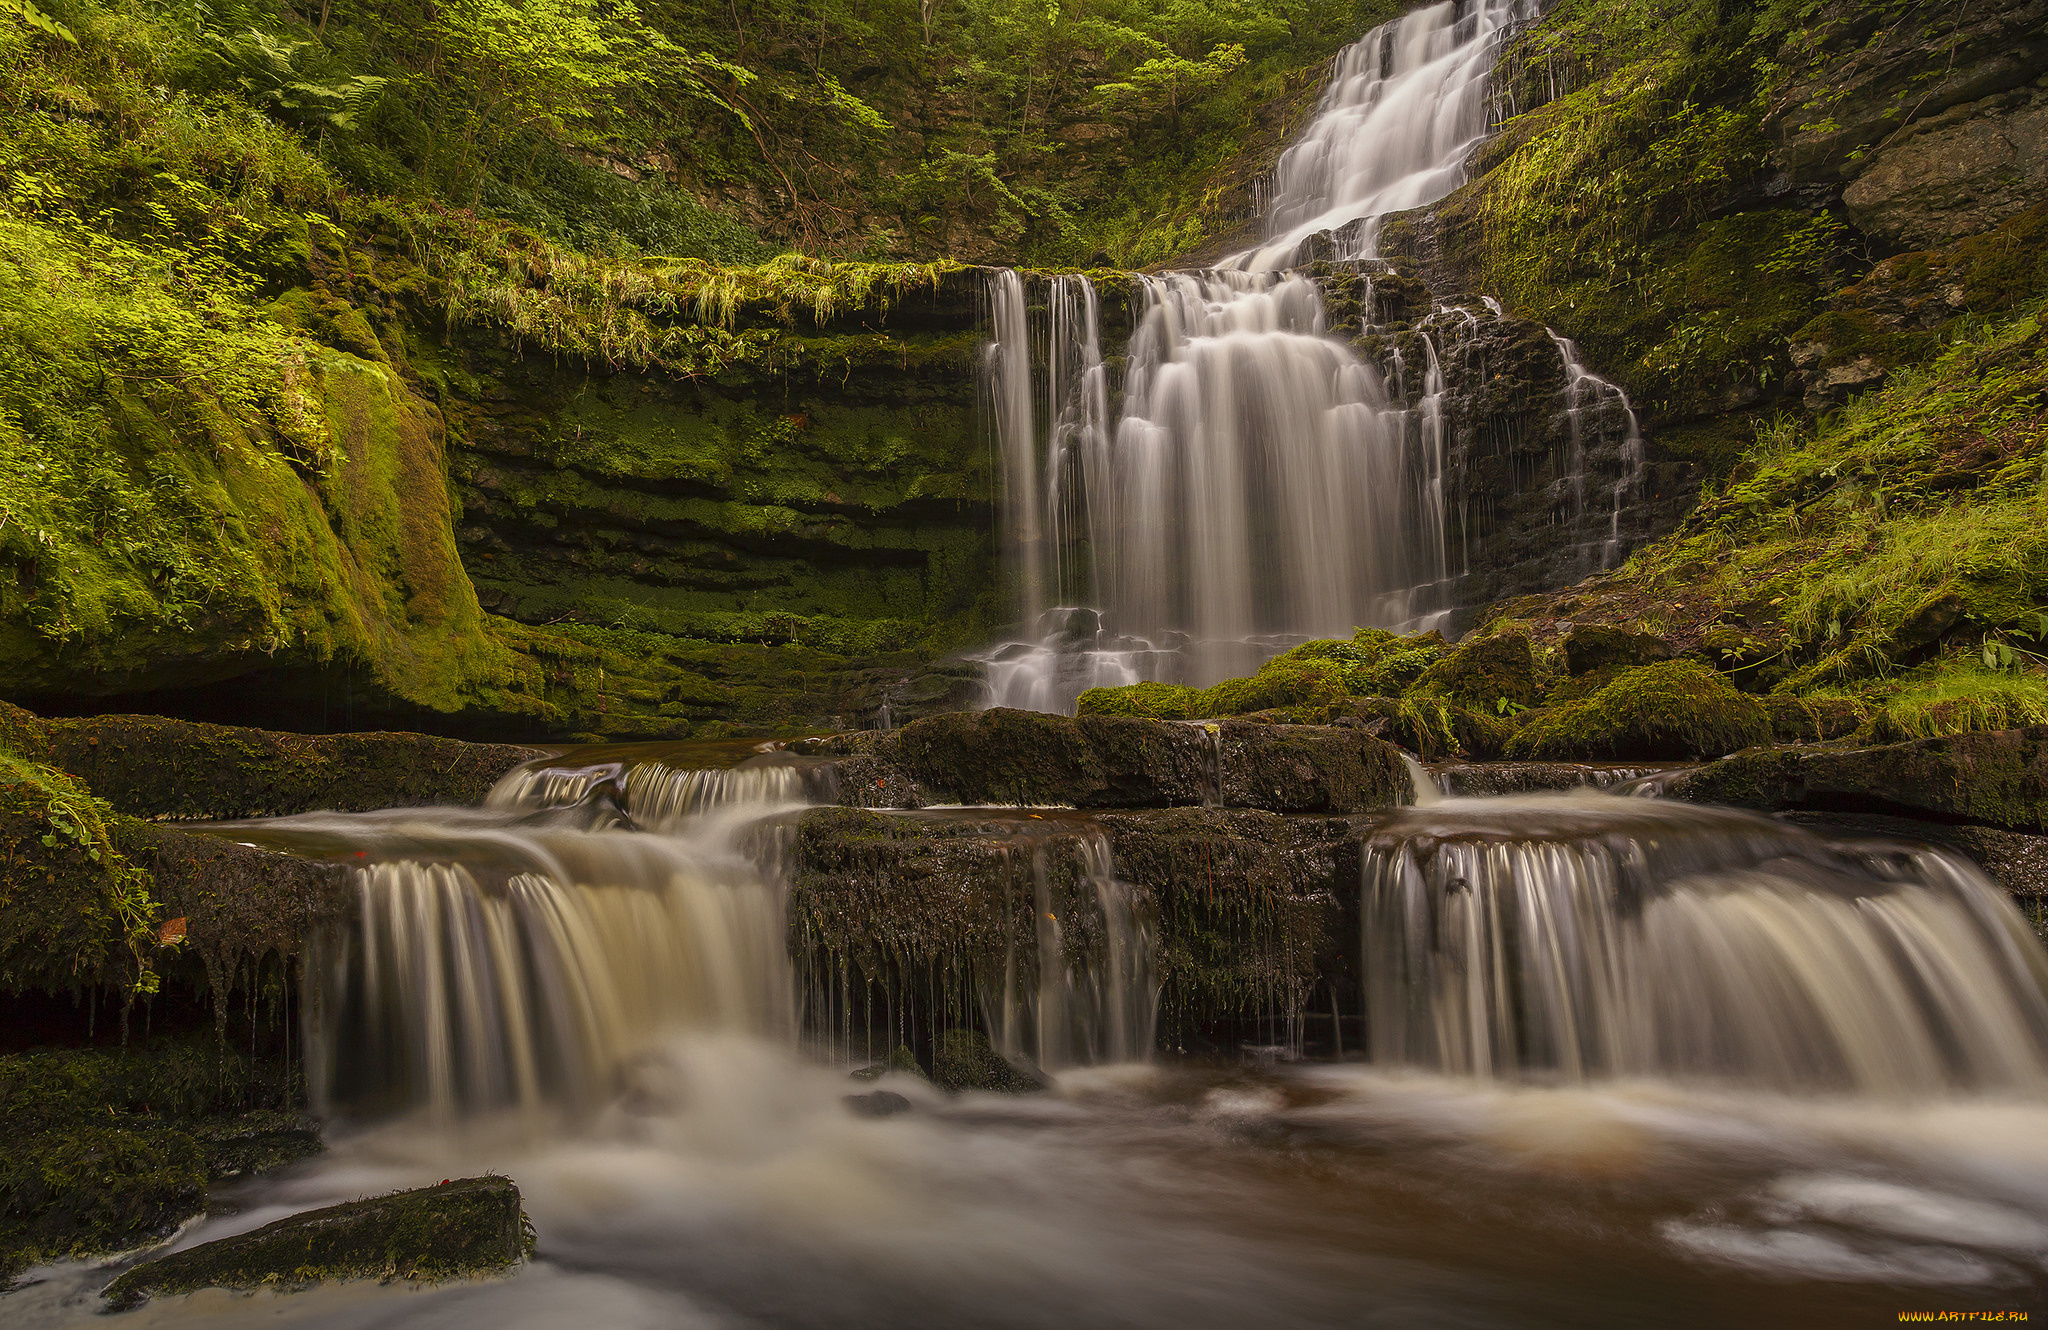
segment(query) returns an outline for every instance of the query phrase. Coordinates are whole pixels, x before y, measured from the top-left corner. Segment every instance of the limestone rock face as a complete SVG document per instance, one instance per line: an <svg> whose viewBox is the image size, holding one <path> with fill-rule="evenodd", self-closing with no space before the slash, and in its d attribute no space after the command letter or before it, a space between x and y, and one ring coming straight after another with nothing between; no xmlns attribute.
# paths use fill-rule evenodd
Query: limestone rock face
<svg viewBox="0 0 2048 1330"><path fill-rule="evenodd" d="M1862 230L1896 247L1917 249L1937 247L1989 229L2048 195L2048 92L2038 92L2019 107L2005 108L1960 107L1905 140L1879 151L1869 167L1844 189L1843 201L1853 221Z"/></svg>

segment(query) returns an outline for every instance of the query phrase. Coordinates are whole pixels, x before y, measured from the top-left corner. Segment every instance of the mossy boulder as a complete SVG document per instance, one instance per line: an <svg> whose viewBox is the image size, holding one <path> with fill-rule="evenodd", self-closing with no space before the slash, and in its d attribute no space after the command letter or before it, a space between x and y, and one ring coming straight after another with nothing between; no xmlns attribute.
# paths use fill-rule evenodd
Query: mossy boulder
<svg viewBox="0 0 2048 1330"><path fill-rule="evenodd" d="M1436 691L1469 708L1492 710L1502 702L1525 707L1537 699L1535 660L1528 637L1520 633L1507 632L1466 639L1429 667L1417 680L1417 688Z"/></svg>
<svg viewBox="0 0 2048 1330"><path fill-rule="evenodd" d="M1221 721L1218 767L1222 803L1228 807L1296 813L1349 813L1388 809L1406 801L1409 781L1397 750L1356 730L1325 726L1262 725L1241 721Z"/></svg>
<svg viewBox="0 0 2048 1330"><path fill-rule="evenodd" d="M1342 662L1325 658L1277 656L1249 678L1225 680L1206 690L1200 703L1202 715L1212 717L1235 716L1275 708L1320 706L1339 701L1346 695L1347 672Z"/></svg>
<svg viewBox="0 0 2048 1330"><path fill-rule="evenodd" d="M1670 659L1675 654L1669 641L1656 635L1603 624L1584 624L1574 627L1563 642L1567 669L1572 675L1582 675L1605 667L1645 665Z"/></svg>
<svg viewBox="0 0 2048 1330"><path fill-rule="evenodd" d="M1498 757L1515 728L1509 719L1460 706L1437 695L1419 693L1403 697L1369 697L1349 699L1330 719L1358 723L1368 732L1428 760L1458 754L1481 761Z"/></svg>
<svg viewBox="0 0 2048 1330"><path fill-rule="evenodd" d="M1869 721L1869 708L1855 699L1840 697L1801 697L1784 694L1772 694L1763 699L1771 724L1772 735L1777 741L1787 743L1808 743L1829 741L1853 734Z"/></svg>
<svg viewBox="0 0 2048 1330"><path fill-rule="evenodd" d="M342 1204L291 1216L247 1233L207 1243L149 1261L122 1274L103 1293L115 1307L130 1307L154 1296L186 1293L209 1287L248 1288L354 1278L439 1280L507 1270L522 1261L532 1250L533 1236L516 1186L506 1177L484 1176Z"/></svg>
<svg viewBox="0 0 2048 1330"><path fill-rule="evenodd" d="M1432 632L1411 637L1394 639L1375 663L1352 678L1353 691L1363 694L1399 695L1412 688L1449 649L1439 633Z"/></svg>
<svg viewBox="0 0 2048 1330"><path fill-rule="evenodd" d="M1735 689L1709 668L1694 661L1674 661L1626 670L1589 697L1531 712L1505 747L1505 756L1517 760L1627 759L1666 760L1713 756L1767 742L1771 733L1769 716L1761 702Z"/></svg>
<svg viewBox="0 0 2048 1330"><path fill-rule="evenodd" d="M1004 1093L1028 1093L1048 1089L1049 1081L1034 1068L1004 1058L994 1050L987 1035L980 1030L952 1029L941 1032L937 1038L934 1059L933 1081L941 1087L956 1091L982 1091Z"/></svg>

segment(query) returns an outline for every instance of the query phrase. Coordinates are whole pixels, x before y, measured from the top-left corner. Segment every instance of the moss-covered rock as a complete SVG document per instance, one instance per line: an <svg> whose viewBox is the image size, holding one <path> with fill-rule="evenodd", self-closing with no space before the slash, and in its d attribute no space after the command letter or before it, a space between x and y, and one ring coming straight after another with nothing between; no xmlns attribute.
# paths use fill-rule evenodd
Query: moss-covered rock
<svg viewBox="0 0 2048 1330"><path fill-rule="evenodd" d="M0 1057L0 1280L35 1262L125 1250L164 1238L201 1209L209 1181L273 1168L315 1154L321 1147L312 1122L284 1108L291 1100L290 1073L279 1063L257 1063L208 1041L162 1040L127 1048L43 1049Z"/></svg>
<svg viewBox="0 0 2048 1330"><path fill-rule="evenodd" d="M1137 684L1089 689L1080 694L1076 707L1076 715L1130 716L1164 720L1187 720L1199 718L1206 690L1184 685L1148 682Z"/></svg>
<svg viewBox="0 0 2048 1330"><path fill-rule="evenodd" d="M978 1029L956 1029L943 1030L937 1040L932 1078L935 1084L953 1091L981 1091L1003 1093L1027 1093L1047 1089L1049 1081L1037 1070L1002 1057L991 1046L988 1036Z"/></svg>
<svg viewBox="0 0 2048 1330"><path fill-rule="evenodd" d="M1356 924L1345 927L1342 900L1356 894L1359 818L1278 815L1237 809L1180 808L1105 812L1087 817L1006 813L905 816L846 810L811 810L800 819L794 852L791 945L803 983L826 1006L851 1001L845 1022L859 1051L869 1020L887 1039L899 1031L935 1056L946 1031L976 1029L989 996L1008 979L1031 991L1037 976L1036 894L1040 889L1072 962L1095 966L1105 936L1086 842L1098 831L1107 838L1111 861L1156 931L1162 1043L1169 1048L1208 1048L1254 1032L1299 1013L1321 976L1350 974Z"/></svg>
<svg viewBox="0 0 2048 1330"><path fill-rule="evenodd" d="M863 744L841 765L843 799L870 807L891 802L869 794L897 791L923 802L1011 805L1068 805L1084 808L1185 806L1221 800L1227 805L1291 812L1353 812L1392 807L1407 788L1396 750L1356 728L1222 721L1199 725L1099 714L1070 717L999 709L927 718Z"/></svg>
<svg viewBox="0 0 2048 1330"><path fill-rule="evenodd" d="M1522 760L1623 759L1659 760L1717 755L1769 741L1769 717L1760 701L1736 690L1706 666L1692 661L1674 661L1626 670L1589 697L1530 712L1504 749L1507 757Z"/></svg>
<svg viewBox="0 0 2048 1330"><path fill-rule="evenodd" d="M1264 725L1240 721L1221 721L1219 759L1221 802L1227 807L1298 813L1349 813L1388 809L1407 801L1408 781L1398 753L1388 745L1361 732L1340 727Z"/></svg>
<svg viewBox="0 0 2048 1330"><path fill-rule="evenodd" d="M1674 653L1670 642L1656 635L1603 624L1575 625L1563 642L1567 668L1572 675L1586 674L1603 668L1639 666L1670 659Z"/></svg>
<svg viewBox="0 0 2048 1330"><path fill-rule="evenodd" d="M341 1204L288 1217L244 1234L207 1243L149 1261L122 1274L103 1293L115 1307L133 1306L151 1297L185 1293L208 1287L251 1288L269 1285L291 1286L347 1278L439 1280L507 1270L525 1259L534 1243L517 1188L508 1178L485 1176Z"/></svg>
<svg viewBox="0 0 2048 1330"><path fill-rule="evenodd" d="M1781 743L1809 743L1829 741L1852 735L1869 722L1869 708L1855 699L1843 697L1804 697L1782 694L1772 694L1762 699L1768 713L1773 737Z"/></svg>
<svg viewBox="0 0 2048 1330"><path fill-rule="evenodd" d="M1464 640L1424 672L1417 681L1418 688L1440 692L1468 708L1495 709L1502 703L1525 707L1536 700L1536 668L1528 636L1517 632L1503 632Z"/></svg>

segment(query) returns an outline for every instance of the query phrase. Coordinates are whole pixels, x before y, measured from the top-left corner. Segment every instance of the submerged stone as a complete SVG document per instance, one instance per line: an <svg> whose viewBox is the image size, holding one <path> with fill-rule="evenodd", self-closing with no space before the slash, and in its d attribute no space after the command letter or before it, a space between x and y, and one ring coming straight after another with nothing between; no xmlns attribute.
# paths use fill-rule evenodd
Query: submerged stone
<svg viewBox="0 0 2048 1330"><path fill-rule="evenodd" d="M884 1089L866 1093L842 1096L842 1100L855 1116L865 1118L884 1118L911 1111L913 1106L910 1100L899 1094Z"/></svg>
<svg viewBox="0 0 2048 1330"><path fill-rule="evenodd" d="M247 1233L207 1243L149 1261L124 1273L102 1292L116 1308L132 1307L152 1296L188 1293L205 1287L250 1288L352 1278L435 1280L505 1270L529 1255L534 1239L516 1186L509 1178L485 1176L341 1204L292 1216Z"/></svg>

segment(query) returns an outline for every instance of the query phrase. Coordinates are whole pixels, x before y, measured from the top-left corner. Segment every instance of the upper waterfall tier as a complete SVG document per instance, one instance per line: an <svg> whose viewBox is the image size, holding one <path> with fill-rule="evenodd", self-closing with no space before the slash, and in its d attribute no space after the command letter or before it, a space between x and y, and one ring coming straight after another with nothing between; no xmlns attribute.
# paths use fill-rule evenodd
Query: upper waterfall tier
<svg viewBox="0 0 2048 1330"><path fill-rule="evenodd" d="M1375 255L1379 218L1437 201L1464 182L1464 156L1488 128L1487 80L1502 35L1534 9L1524 0L1451 1L1426 7L1377 27L1339 55L1317 115L1302 138L1277 163L1264 243L1226 261L1226 266L1257 270L1281 269L1294 263L1302 241L1321 231L1345 231L1347 258Z"/></svg>

